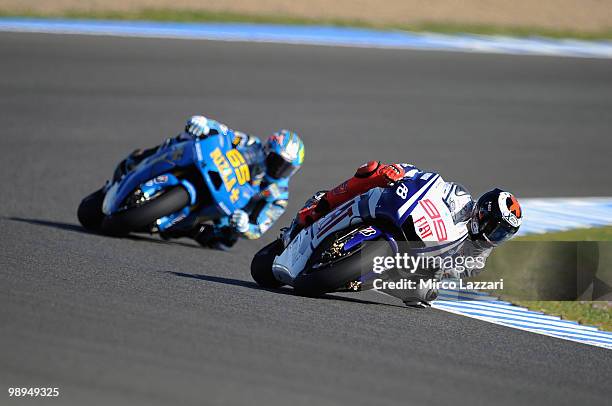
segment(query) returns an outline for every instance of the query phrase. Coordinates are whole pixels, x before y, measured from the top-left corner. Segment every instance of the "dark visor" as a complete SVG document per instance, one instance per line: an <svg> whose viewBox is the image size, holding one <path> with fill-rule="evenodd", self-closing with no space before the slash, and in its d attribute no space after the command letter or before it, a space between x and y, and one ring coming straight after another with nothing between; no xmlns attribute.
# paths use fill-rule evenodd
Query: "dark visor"
<svg viewBox="0 0 612 406"><path fill-rule="evenodd" d="M492 230L485 230L483 233L488 240L493 243L496 244L506 241L516 233L517 229L503 223L499 223L492 228Z"/></svg>
<svg viewBox="0 0 612 406"><path fill-rule="evenodd" d="M291 163L286 161L283 157L273 152L266 157L266 164L267 174L273 178L277 179L289 177L294 172L295 168Z"/></svg>

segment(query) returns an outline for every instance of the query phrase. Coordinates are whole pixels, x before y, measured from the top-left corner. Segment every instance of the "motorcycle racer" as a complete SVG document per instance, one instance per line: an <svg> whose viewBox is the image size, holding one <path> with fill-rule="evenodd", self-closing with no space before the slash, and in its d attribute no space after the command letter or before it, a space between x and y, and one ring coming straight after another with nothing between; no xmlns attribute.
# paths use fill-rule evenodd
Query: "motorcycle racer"
<svg viewBox="0 0 612 406"><path fill-rule="evenodd" d="M304 144L296 133L283 129L269 136L264 144L257 137L229 128L225 125L201 115L195 115L188 120L183 131L175 137L167 139L161 144L152 148L135 150L118 165L113 178L118 179L128 173L143 160L163 148L178 142L203 137L220 132L229 132L233 147L241 153L249 167L250 175L250 183L257 191L243 210L236 210L229 216L217 220L212 224L203 224L199 222L197 212L192 214L161 234L162 238L191 237L203 246L225 250L234 245L239 238L254 239L260 238L277 220L285 211L289 197L288 188L290 179L300 168L304 159Z"/></svg>
<svg viewBox="0 0 612 406"><path fill-rule="evenodd" d="M466 257L481 258L473 262L473 266L462 265L460 269L451 268L438 269L435 273L435 279L462 278L473 276L482 271L486 260L495 247L512 237L518 230L522 221L521 205L513 194L496 188L485 193L475 202L468 191L462 185L452 182L443 182L442 194L444 203L449 209L452 219L445 225L446 231L445 236L454 236L452 240L436 241L436 238L430 238L429 227L426 223L422 225L417 221L414 222L416 235L409 237L428 243L428 251L440 256ZM299 212L292 225L282 237L286 240L290 239L302 229L351 199L376 187L389 187L404 178L411 177L423 172L410 164L386 164L376 161L371 161L358 168L354 176L331 190L319 192L312 197ZM411 296L402 298L407 305L419 305L435 298L436 291L423 292L412 292Z"/></svg>

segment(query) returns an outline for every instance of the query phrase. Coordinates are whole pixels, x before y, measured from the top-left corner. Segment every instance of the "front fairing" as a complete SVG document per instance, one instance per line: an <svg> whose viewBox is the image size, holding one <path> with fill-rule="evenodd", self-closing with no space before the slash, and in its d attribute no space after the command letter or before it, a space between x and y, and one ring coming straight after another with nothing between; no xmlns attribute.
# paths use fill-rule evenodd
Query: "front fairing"
<svg viewBox="0 0 612 406"><path fill-rule="evenodd" d="M109 191L112 195L107 194L103 209L104 213L108 215L121 210L127 197L142 184L158 176L172 171L179 167L184 167L194 163L194 154L193 141L184 141L169 146L158 151L153 155L145 159L119 181L109 187Z"/></svg>

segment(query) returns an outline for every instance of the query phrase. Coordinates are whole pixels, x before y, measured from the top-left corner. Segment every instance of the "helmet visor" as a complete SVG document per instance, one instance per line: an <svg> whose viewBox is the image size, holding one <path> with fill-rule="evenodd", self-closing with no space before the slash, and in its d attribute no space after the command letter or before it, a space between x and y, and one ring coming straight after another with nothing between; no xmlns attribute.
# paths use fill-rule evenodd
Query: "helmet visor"
<svg viewBox="0 0 612 406"><path fill-rule="evenodd" d="M483 230L483 234L486 239L492 243L497 244L501 243L511 238L515 234L518 229L509 225L502 223L498 223L491 227L485 227L489 229Z"/></svg>
<svg viewBox="0 0 612 406"><path fill-rule="evenodd" d="M283 157L277 154L278 153L270 152L266 158L266 166L267 174L273 178L277 179L284 178L291 176L298 168L291 163L286 161Z"/></svg>

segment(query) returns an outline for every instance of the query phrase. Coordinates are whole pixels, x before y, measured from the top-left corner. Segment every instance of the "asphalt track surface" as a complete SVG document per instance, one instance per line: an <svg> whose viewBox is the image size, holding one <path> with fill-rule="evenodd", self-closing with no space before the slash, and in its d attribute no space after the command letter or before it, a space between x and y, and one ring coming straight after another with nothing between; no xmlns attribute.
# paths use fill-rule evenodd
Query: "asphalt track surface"
<svg viewBox="0 0 612 406"><path fill-rule="evenodd" d="M261 290L250 280L249 263L254 252L277 235L277 226L262 241L242 242L230 253L200 249L187 239L168 243L149 236L117 239L87 234L78 225L75 213L80 198L100 186L119 159L134 148L152 145L176 133L190 113L202 112L243 130L264 134L282 126L299 130L306 143L306 164L291 186L293 213L311 192L343 180L364 160L410 161L463 183L478 193L498 183L522 196L610 195L612 104L612 62L597 60L192 41L1 33L0 38L0 166L4 184L0 197L0 381L4 391L11 386L59 386L61 397L44 404L290 404L294 405L371 404L609 404L612 394L612 351L519 331L435 310L413 310L378 294L333 295L320 299L296 297L288 290ZM0 405L10 402L6 394L0 394ZM289 213L279 223L289 223Z"/></svg>

